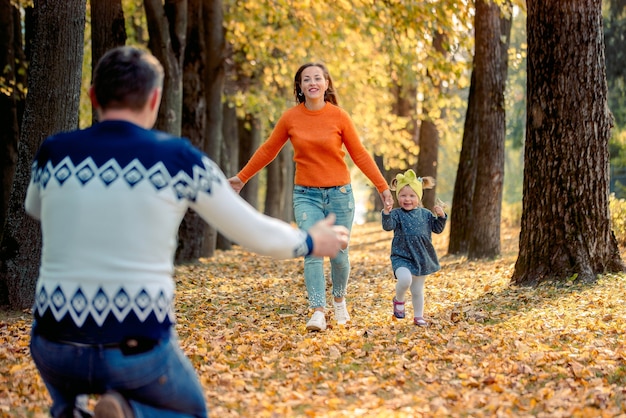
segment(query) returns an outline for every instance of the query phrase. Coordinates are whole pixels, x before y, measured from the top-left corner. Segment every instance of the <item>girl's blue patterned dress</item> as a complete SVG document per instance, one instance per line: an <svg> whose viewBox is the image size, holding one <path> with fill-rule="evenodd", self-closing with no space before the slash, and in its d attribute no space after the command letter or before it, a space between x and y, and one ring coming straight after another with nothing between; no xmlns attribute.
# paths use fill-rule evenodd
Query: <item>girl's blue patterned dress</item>
<svg viewBox="0 0 626 418"><path fill-rule="evenodd" d="M432 232L441 233L445 228L447 217L436 217L430 210L423 208L416 208L410 211L400 208L395 208L387 215L382 212L382 228L387 231L394 231L390 257L394 273L400 267L406 267L414 275L419 276L431 274L439 270L440 266L436 252L432 243Z"/></svg>

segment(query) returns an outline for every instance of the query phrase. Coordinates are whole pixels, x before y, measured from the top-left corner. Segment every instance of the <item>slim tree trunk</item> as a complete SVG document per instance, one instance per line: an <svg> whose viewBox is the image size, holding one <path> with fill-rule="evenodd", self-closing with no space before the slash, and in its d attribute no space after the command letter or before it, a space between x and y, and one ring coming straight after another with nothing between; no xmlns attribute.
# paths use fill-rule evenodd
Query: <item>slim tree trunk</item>
<svg viewBox="0 0 626 418"><path fill-rule="evenodd" d="M223 141L222 146L220 166L228 178L229 177L235 175L237 171L239 157L239 147L237 129L237 110L233 103L225 101L222 107L223 111L222 132ZM218 233L216 241L216 249L221 250L228 250L232 248L232 242L223 235Z"/></svg>
<svg viewBox="0 0 626 418"><path fill-rule="evenodd" d="M149 43L150 49L163 66L165 73L162 99L157 122L155 127L176 136L181 135L182 117L182 70L186 43L187 21L187 0L144 0L147 24L150 38Z"/></svg>
<svg viewBox="0 0 626 418"><path fill-rule="evenodd" d="M265 202L264 213L275 218L283 219L285 198L287 181L287 169L286 167L287 161L286 153L289 153L286 145L278 155L266 168L267 178Z"/></svg>
<svg viewBox="0 0 626 418"><path fill-rule="evenodd" d="M528 0L527 32L528 36L528 91L523 200L519 254L512 279L515 284L534 284L552 280L576 279L580 281L594 281L598 273L626 271L619 254L616 240L611 228L608 203L609 193L609 159L608 144L612 122L607 105L607 94L602 23L602 0Z"/></svg>
<svg viewBox="0 0 626 418"><path fill-rule="evenodd" d="M430 176L436 179L437 175L438 148L439 146L439 133L437 128L435 122L429 119L423 119L420 125L420 148L417 166L417 172L420 177ZM431 210L435 204L436 192L436 186L431 189L424 189L422 201L424 207Z"/></svg>
<svg viewBox="0 0 626 418"><path fill-rule="evenodd" d="M124 45L126 41L126 35L124 15L121 0L98 0L90 2L91 14L91 47L92 75L96 64L107 51L115 47ZM97 117L96 112L92 112L92 121L96 123Z"/></svg>
<svg viewBox="0 0 626 418"><path fill-rule="evenodd" d="M507 54L509 33L502 30L501 10L499 6L489 0L477 0L475 24L476 36L475 69L477 73L477 85L476 89L478 110L479 140L478 147L478 162L472 209L473 217L469 238L468 259L495 257L500 254L500 234L501 210L504 176L504 149L506 126L504 96L506 81Z"/></svg>
<svg viewBox="0 0 626 418"><path fill-rule="evenodd" d="M262 142L262 124L258 117L248 114L245 119L238 119L239 155L239 163L235 172L245 165ZM241 190L241 196L254 207L259 211L259 176L255 176L247 182L245 187Z"/></svg>
<svg viewBox="0 0 626 418"><path fill-rule="evenodd" d="M431 79L433 86L431 96L425 100L425 105L420 126L419 139L420 151L418 156L417 169L418 175L423 177L428 176L437 178L439 140L439 132L437 126L436 121L431 118L428 112L431 103L437 100L441 93L441 87L439 82ZM424 207L432 210L435 204L436 198L436 185L431 189L424 189L422 201ZM446 56L446 51L443 45L445 40L445 35L438 31L434 33L433 44L433 49L444 56Z"/></svg>
<svg viewBox="0 0 626 418"><path fill-rule="evenodd" d="M204 82L204 72L206 68L206 43L204 37L204 21L202 17L203 4L202 0L189 0L188 8L191 12L188 17L185 54L183 66L183 101L181 135L190 140L193 145L200 149L205 150L206 113L206 92ZM188 210L178 230L178 245L175 258L176 263L188 262L204 256L203 250L206 231L208 227L205 221L194 211Z"/></svg>
<svg viewBox="0 0 626 418"><path fill-rule="evenodd" d="M293 160L294 155L291 143L288 143L283 151L285 176L285 190L284 194L281 219L282 219L286 222L291 222L295 220L295 217L293 207L293 193L295 173L295 163Z"/></svg>
<svg viewBox="0 0 626 418"><path fill-rule="evenodd" d="M225 47L225 35L223 25L223 9L221 0L211 0L206 2L203 7L204 30L206 42L206 67L204 75L207 103L207 121L205 135L205 150L212 159L219 163L220 159L220 152L223 140L222 131L222 96L224 85L225 65L224 61ZM203 253L207 256L212 256L216 247L217 232L212 226L207 228L204 242Z"/></svg>
<svg viewBox="0 0 626 418"><path fill-rule="evenodd" d="M478 160L478 144L479 138L478 134L479 128L478 121L476 87L476 72L474 63L471 78L467 108L465 118L462 145L453 194L452 207L450 218L450 232L448 250L448 254L455 255L467 254L469 246L469 239L473 215L472 210Z"/></svg>

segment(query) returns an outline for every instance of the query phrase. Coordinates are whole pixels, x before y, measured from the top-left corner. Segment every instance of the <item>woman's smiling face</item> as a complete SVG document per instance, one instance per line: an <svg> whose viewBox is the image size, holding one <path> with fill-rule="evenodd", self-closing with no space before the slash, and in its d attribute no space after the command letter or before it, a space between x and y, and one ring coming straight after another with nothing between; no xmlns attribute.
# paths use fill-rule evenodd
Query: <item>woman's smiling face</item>
<svg viewBox="0 0 626 418"><path fill-rule="evenodd" d="M311 66L304 69L301 74L300 88L305 96L305 98L315 100L319 99L324 100L324 94L328 87L328 80L325 79L323 70L319 67L315 66Z"/></svg>

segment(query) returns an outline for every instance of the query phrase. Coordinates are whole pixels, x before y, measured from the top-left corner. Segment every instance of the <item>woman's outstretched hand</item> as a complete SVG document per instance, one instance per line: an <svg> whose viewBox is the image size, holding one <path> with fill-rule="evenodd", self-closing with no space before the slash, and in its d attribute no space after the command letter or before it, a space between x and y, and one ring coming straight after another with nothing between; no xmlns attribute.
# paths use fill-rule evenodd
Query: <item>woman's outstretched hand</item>
<svg viewBox="0 0 626 418"><path fill-rule="evenodd" d="M387 214L390 212L393 207L394 203L393 195L389 189L388 189L380 193L381 201L382 199L384 209Z"/></svg>
<svg viewBox="0 0 626 418"><path fill-rule="evenodd" d="M228 180L231 187L238 193L239 193L245 184L239 177L235 176L232 177L228 179Z"/></svg>

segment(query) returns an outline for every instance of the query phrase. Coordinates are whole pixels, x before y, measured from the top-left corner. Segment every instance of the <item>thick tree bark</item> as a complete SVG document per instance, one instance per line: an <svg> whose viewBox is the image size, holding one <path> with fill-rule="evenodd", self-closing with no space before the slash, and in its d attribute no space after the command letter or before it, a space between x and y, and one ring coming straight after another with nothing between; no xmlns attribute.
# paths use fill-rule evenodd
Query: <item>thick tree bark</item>
<svg viewBox="0 0 626 418"><path fill-rule="evenodd" d="M507 30L502 28L503 23L499 6L489 0L477 0L476 5L475 30L476 34L475 70L477 74L476 81L478 124L478 161L472 208L473 217L469 237L468 258L473 259L494 257L500 254L500 236L501 210L504 175L504 148L506 128L504 95L506 83L507 51L509 43L510 23Z"/></svg>
<svg viewBox="0 0 626 418"><path fill-rule="evenodd" d="M32 160L37 149L45 138L54 133L77 128L83 54L86 0L34 0L35 37L32 46L32 57L29 68L29 88L18 150L18 158L9 205L6 226L2 239L0 282L6 280L10 305L13 308L26 308L32 306L41 253L41 236L38 222L26 215L23 206L30 177ZM59 51L63 51L63 60L59 59Z"/></svg>
<svg viewBox="0 0 626 418"><path fill-rule="evenodd" d="M620 258L616 240L611 230L608 204L609 190L609 161L608 144L612 122L607 105L607 94L602 23L602 0L582 0L574 2L566 0L529 0L527 24L528 42L528 80L527 133L525 145L524 190L519 254L512 280L516 284L534 284L546 281L573 278L582 281L593 281L599 273L625 271L625 266Z"/></svg>
<svg viewBox="0 0 626 418"><path fill-rule="evenodd" d="M5 122L4 127L0 132L0 228L4 229L14 174L18 158L18 148L19 128L24 105L26 82L25 77L20 76L20 70L26 69L26 62L24 57L19 10L10 0L0 0L0 51L4 51L0 56L0 68L4 69L0 82L0 112ZM8 289L6 280L0 280L0 305L7 305L9 301Z"/></svg>
<svg viewBox="0 0 626 418"><path fill-rule="evenodd" d="M9 0L0 0L0 52L0 67L1 71L0 80L0 114L4 123L0 133L0 228L4 227L5 220L17 158L17 147L19 135L19 124L25 98L25 79L19 75L27 66L24 58L19 11L18 7ZM2 291L0 291L0 301L2 298Z"/></svg>

